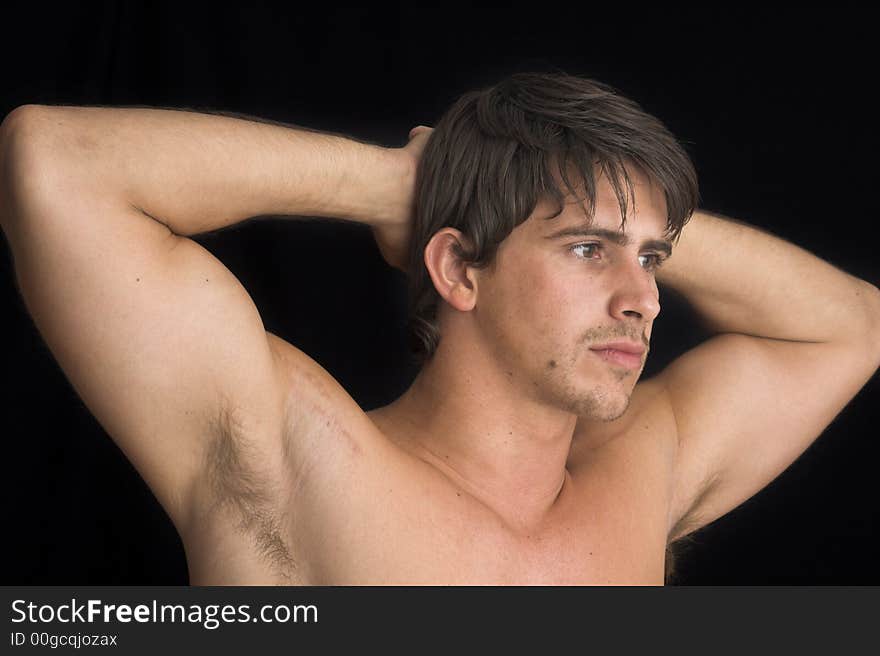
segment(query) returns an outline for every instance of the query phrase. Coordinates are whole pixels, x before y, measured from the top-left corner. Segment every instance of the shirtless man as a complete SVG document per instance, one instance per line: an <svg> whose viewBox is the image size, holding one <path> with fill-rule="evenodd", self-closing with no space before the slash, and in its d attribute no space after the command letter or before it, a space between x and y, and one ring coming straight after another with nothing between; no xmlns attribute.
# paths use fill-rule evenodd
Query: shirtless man
<svg viewBox="0 0 880 656"><path fill-rule="evenodd" d="M766 486L815 440L880 366L880 291L791 244L741 223L696 210L696 179L688 158L661 124L628 101L587 80L559 75L521 75L459 100L433 129L415 128L404 148L384 148L339 136L227 116L155 109L23 106L1 124L0 211L22 296L45 341L86 405L146 480L183 538L192 584L664 584L667 546L726 513ZM337 217L369 224L386 261L410 274L412 312L425 363L411 387L392 404L366 413L325 370L296 347L265 330L257 310L237 278L190 236L263 215ZM715 335L652 378L639 382L659 304L657 281L683 294Z"/></svg>

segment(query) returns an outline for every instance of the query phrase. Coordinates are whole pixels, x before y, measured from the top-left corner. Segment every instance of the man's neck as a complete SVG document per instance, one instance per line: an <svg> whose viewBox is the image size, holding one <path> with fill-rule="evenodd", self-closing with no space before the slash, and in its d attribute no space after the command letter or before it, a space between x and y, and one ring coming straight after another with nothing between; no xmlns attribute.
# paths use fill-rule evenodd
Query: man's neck
<svg viewBox="0 0 880 656"><path fill-rule="evenodd" d="M432 465L495 512L514 530L530 531L544 522L564 487L570 483L566 467L577 417L560 409L543 404L512 383L496 363L475 348L459 347L453 353L441 346L419 374L412 385L397 401L374 413L390 436L403 448Z"/></svg>

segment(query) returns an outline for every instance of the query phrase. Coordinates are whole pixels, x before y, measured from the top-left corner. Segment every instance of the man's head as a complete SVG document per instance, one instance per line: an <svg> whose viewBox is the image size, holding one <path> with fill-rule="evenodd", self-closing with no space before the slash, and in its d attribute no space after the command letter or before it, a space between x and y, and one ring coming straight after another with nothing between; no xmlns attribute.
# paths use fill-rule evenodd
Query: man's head
<svg viewBox="0 0 880 656"><path fill-rule="evenodd" d="M594 406L589 414L613 416L623 403L615 388L632 387L638 374L604 362L590 347L622 339L646 344L658 307L656 287L651 270L663 240L674 241L697 204L696 174L686 153L661 123L601 83L560 74L517 74L491 88L463 95L438 122L420 160L416 191L416 214L410 252L410 314L417 355L423 362L432 356L439 342L443 313L469 311L476 333L506 370L521 372L539 388L550 386L551 394ZM618 383L599 386L590 402L576 381L585 366L592 377L612 375ZM615 233L622 231L629 242L573 234L551 236L562 231L587 226ZM461 274L464 286L449 282Z"/></svg>

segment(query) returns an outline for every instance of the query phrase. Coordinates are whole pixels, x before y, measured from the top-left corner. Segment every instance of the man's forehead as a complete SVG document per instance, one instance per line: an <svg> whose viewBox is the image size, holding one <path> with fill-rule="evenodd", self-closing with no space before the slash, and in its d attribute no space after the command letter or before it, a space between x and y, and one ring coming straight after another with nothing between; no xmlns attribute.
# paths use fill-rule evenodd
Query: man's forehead
<svg viewBox="0 0 880 656"><path fill-rule="evenodd" d="M556 213L558 205L551 201L541 201L533 214L533 228L540 236L549 238L562 232L575 235L579 231L610 232L619 233L624 240L665 239L668 224L665 212L665 203L659 208L654 204L631 203L627 209L625 223L616 197L613 205L596 203L595 211L591 216L587 200L578 202L568 198L560 213Z"/></svg>
<svg viewBox="0 0 880 656"><path fill-rule="evenodd" d="M554 218L538 223L549 224L539 228L543 230L561 224L589 224L607 229L620 230L624 219L618 191L626 196L626 228L636 222L642 224L638 228L648 230L655 224L661 233L667 228L667 210L665 194L639 166L626 166L626 178L618 179L617 189L598 166L594 173L595 208L592 214L585 193L585 183L576 171L569 170L569 182L575 186L576 195L565 185L557 169L553 175L557 188L563 195L564 199L561 213ZM559 205L554 198L547 196L540 199L535 214L547 218L557 213Z"/></svg>

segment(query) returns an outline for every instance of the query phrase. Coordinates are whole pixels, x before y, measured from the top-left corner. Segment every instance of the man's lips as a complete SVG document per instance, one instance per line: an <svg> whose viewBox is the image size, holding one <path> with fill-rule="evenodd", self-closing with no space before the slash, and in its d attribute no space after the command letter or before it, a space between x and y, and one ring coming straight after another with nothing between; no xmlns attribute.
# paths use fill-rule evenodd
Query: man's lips
<svg viewBox="0 0 880 656"><path fill-rule="evenodd" d="M591 350L615 350L640 356L645 352L645 347L638 342L626 341L621 340L602 344L591 347Z"/></svg>
<svg viewBox="0 0 880 656"><path fill-rule="evenodd" d="M642 363L642 358L646 348L640 344L634 342L618 341L595 346L590 349L607 362L630 369L638 369Z"/></svg>

